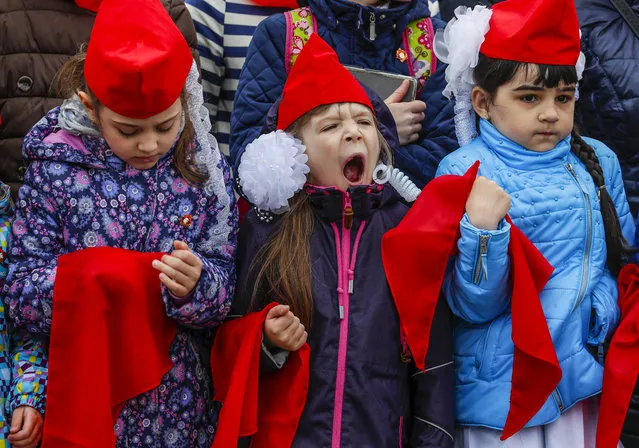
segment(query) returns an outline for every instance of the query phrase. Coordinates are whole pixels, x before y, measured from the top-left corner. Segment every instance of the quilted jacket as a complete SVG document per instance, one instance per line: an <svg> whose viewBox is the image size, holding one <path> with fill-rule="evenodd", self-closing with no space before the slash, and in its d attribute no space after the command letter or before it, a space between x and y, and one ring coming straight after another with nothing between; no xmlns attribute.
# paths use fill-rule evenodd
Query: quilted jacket
<svg viewBox="0 0 639 448"><path fill-rule="evenodd" d="M56 73L69 57L75 54L83 43L88 42L95 17L93 12L80 8L71 0L1 0L0 6L0 180L11 186L14 199L23 180L25 167L22 162L21 151L24 136L39 119L46 115L48 111L62 103L53 90L52 85ZM185 36L197 61L197 39L194 26L183 0L161 0L177 25Z"/></svg>
<svg viewBox="0 0 639 448"><path fill-rule="evenodd" d="M308 0L309 6L318 23L318 32L336 51L340 60L344 64L389 71L395 73L408 74L408 64L397 59L396 50L402 46L402 34L409 21L429 16L428 2L424 0L414 0L393 8L385 9L362 6L348 0ZM287 76L285 67L286 23L284 14L277 14L260 23L252 40L240 78L231 120L230 152L234 167L238 167L245 146L259 136L265 118L271 106L281 94ZM434 176L439 161L458 146L454 133L452 104L441 93L445 84L444 71L446 65L438 63L434 74L427 80L420 97L428 105L419 142L401 147L396 156L396 165L405 172L421 187ZM445 26L441 20L433 19L435 30ZM370 28L375 28L376 39L370 40Z"/></svg>
<svg viewBox="0 0 639 448"><path fill-rule="evenodd" d="M540 298L563 374L562 381L527 426L539 426L551 422L579 401L600 393L602 386L603 366L585 346L600 347L612 334L619 320L616 281L607 269L605 235L596 188L585 167L571 151L569 136L550 151L539 153L527 150L503 136L489 122L481 120L481 136L443 160L437 174L463 174L477 159L481 162L480 173L500 185L511 197L510 217L514 223L533 242L555 269ZM459 252L447 276L444 291L453 312L456 316L454 350L457 382L456 403L458 424L475 425L502 429L508 413L514 351L510 308L509 265L508 248L511 227L504 221L497 231L485 231L474 228L466 215L461 222L461 236L458 242ZM586 139L598 155L609 191L615 203L624 235L632 241L634 225L624 192L619 163L613 152L598 140Z"/></svg>
<svg viewBox="0 0 639 448"><path fill-rule="evenodd" d="M582 32L582 50L586 56L587 62L580 88L581 97L577 104L581 117L581 127L584 133L602 141L615 151L621 164L627 194L633 216L639 212L639 125L639 78L636 74L639 70L639 39L609 0L575 0ZM639 0L625 0L631 5L635 13L639 18Z"/></svg>

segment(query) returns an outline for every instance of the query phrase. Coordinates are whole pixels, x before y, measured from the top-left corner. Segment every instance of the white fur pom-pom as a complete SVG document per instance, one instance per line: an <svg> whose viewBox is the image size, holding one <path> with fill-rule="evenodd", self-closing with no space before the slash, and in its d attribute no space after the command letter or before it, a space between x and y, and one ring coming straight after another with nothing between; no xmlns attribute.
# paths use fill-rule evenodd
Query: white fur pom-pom
<svg viewBox="0 0 639 448"><path fill-rule="evenodd" d="M243 192L249 201L259 209L277 213L283 213L289 209L288 201L305 185L309 168L306 164L308 160L304 146L301 141L282 131L278 130L261 136L247 146L242 158L238 169L239 181Z"/></svg>
<svg viewBox="0 0 639 448"><path fill-rule="evenodd" d="M464 6L457 7L454 12L456 17L451 20L443 32L441 30L437 31L434 41L434 51L439 60L448 64L445 73L447 84L443 92L444 97L451 98L451 94L458 98L460 92L469 91L468 87L473 85L472 71L478 62L480 48L489 29L489 24L492 14L491 10L482 5L478 5L471 9Z"/></svg>

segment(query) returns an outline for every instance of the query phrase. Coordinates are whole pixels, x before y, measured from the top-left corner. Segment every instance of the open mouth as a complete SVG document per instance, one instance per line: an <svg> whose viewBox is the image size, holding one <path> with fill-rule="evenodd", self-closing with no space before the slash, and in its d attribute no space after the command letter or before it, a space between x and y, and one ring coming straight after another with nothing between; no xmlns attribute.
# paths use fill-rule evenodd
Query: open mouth
<svg viewBox="0 0 639 448"><path fill-rule="evenodd" d="M354 184L360 183L363 177L364 173L364 169L365 163L363 155L356 155L348 159L343 169L343 176L347 179L349 183Z"/></svg>

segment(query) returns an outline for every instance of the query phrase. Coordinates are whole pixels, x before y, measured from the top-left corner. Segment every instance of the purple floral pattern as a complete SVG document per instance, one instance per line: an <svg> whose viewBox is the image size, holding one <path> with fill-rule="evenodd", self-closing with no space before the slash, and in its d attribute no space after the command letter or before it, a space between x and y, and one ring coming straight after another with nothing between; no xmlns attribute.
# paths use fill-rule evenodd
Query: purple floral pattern
<svg viewBox="0 0 639 448"><path fill-rule="evenodd" d="M31 161L18 200L12 240L9 250L11 262L5 290L8 315L15 325L32 333L48 335L51 322L51 305L58 257L62 254L95 246L109 246L141 251L172 251L173 240L184 240L203 261L202 276L188 303L177 302L167 289L163 294L167 315L178 322L178 332L171 349L174 367L163 379L159 387L128 402L122 411L114 428L120 447L209 447L214 433L217 412L212 401L211 379L200 347L210 345L211 328L222 322L229 310L235 282L234 256L237 234L237 215L229 167L223 157L213 175L223 173L231 210L226 223L220 223L217 218L222 207L214 193L191 186L179 176L170 151L154 168L143 171L132 169L110 151L105 141L99 137L82 136L87 151L79 151L64 143L45 143L46 136L56 131L58 110L54 109L35 126L25 138L24 157ZM228 232L227 244L215 247L209 242L223 232ZM186 214L191 215L192 225L182 226L179 220Z"/></svg>

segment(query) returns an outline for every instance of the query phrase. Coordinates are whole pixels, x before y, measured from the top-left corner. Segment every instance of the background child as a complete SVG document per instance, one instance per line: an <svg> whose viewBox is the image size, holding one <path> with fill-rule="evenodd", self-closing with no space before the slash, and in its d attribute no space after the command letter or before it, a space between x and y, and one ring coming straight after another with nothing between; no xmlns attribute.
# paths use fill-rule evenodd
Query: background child
<svg viewBox="0 0 639 448"><path fill-rule="evenodd" d="M15 327L48 336L51 324L53 291L59 255L96 246L108 246L146 252L168 252L162 259L152 264L159 272L167 314L179 324L171 350L172 368L155 389L126 402L114 427L118 446L210 446L215 426L215 411L212 407L210 377L199 346L210 344L210 333L202 329L221 323L229 309L234 286L234 254L237 220L229 169L209 133L208 114L202 112L202 93L197 80L197 69L186 41L158 0L136 1L136 14L132 16L128 2L105 0L100 7L86 55L81 53L62 68L59 84L72 98L46 115L25 138L24 156L30 164L20 193L14 226L6 302ZM114 22L120 31L113 33Z"/></svg>
<svg viewBox="0 0 639 448"><path fill-rule="evenodd" d="M341 64L413 76L420 80L420 88L415 101L400 102L408 88L408 82L386 100L395 120L402 149L395 156L396 166L404 171L420 188L434 176L439 161L458 146L454 138L453 105L440 95L445 84L444 67L434 56L432 49L433 36L436 30L444 27L444 22L430 17L429 4L427 0L399 1L351 0L308 0L308 8L289 13L273 15L259 24L249 47L244 68L241 73L231 120L230 154L235 168L239 165L245 147L259 136L266 116L270 108L281 95L287 76L296 56L311 33L317 33L337 52Z"/></svg>
<svg viewBox="0 0 639 448"><path fill-rule="evenodd" d="M580 137L573 126L580 45L577 17L573 1L539 0L533 8L527 0L506 0L489 10L484 7L458 13L459 17L435 42L442 59L458 62L450 66L448 91L453 91L458 104L471 100L473 106L457 122L458 135L466 144L475 129L473 110L479 117L479 137L441 161L437 175L464 173L478 159L482 164L460 225L459 251L443 288L456 318L455 347L458 428L456 446L465 447L525 446L530 447L594 447L598 402L594 398L602 388L602 345L612 334L618 322L616 275L627 257L627 241L632 241L633 228L616 155L599 141ZM554 273L539 296L563 375L556 389L524 429L503 444L499 439L508 412L513 364L513 352L508 249L511 226L503 219L507 213L554 267Z"/></svg>
<svg viewBox="0 0 639 448"><path fill-rule="evenodd" d="M239 258L239 290L234 301L234 311L258 310L274 299L283 304L270 310L264 325L264 344L273 348L271 368L281 364L282 352L298 350L308 339L311 349L309 392L293 446L439 446L452 446L452 371L450 352L442 354L452 336L443 329L432 338L440 343L438 357L430 361L431 372L416 372L413 365L402 361L399 320L382 267L381 236L400 221L408 209L391 185L372 184L373 173L381 159L390 162L390 148L378 129L375 111L367 94L352 76L339 64L335 52L318 36L312 36L289 75L277 116L277 131L263 136L247 148L239 168L240 182L247 197L260 209L284 213L274 219L260 210L250 211L241 230Z"/></svg>
<svg viewBox="0 0 639 448"><path fill-rule="evenodd" d="M4 306L0 304L0 429L0 445L4 446L7 441L22 447L36 447L41 438L45 405L45 393L47 374L47 364L42 341L33 337L25 332L10 332L4 313ZM7 248L14 208L10 193L9 187L0 182L0 295L4 287L8 264Z"/></svg>

